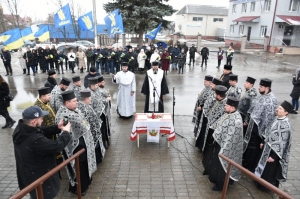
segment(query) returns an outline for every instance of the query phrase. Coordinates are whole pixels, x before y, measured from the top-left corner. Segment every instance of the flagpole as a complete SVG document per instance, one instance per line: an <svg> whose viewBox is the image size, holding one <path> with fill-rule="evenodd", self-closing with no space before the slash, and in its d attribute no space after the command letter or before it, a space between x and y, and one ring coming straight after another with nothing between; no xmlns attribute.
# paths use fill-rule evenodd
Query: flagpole
<svg viewBox="0 0 300 199"><path fill-rule="evenodd" d="M96 2L95 0L91 0L93 1L93 15L94 29L94 37L95 47L96 49L98 44L97 37L97 24L96 9Z"/></svg>

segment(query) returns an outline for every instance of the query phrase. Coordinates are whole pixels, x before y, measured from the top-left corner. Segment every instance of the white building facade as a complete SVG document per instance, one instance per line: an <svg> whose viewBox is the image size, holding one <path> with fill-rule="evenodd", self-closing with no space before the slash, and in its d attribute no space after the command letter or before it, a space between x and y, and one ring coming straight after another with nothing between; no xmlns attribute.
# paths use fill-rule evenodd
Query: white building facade
<svg viewBox="0 0 300 199"><path fill-rule="evenodd" d="M196 5L188 4L177 12L175 16L175 32L184 34L186 37L193 36L200 34L205 38L216 38L217 28L226 28L227 23L227 19L228 9L224 7L211 6L205 5Z"/></svg>
<svg viewBox="0 0 300 199"><path fill-rule="evenodd" d="M226 34L226 38L237 38L245 35L249 42L261 44L266 35L270 38L269 45L270 47L275 46L287 46L300 47L300 0L230 0L228 15L228 21Z"/></svg>

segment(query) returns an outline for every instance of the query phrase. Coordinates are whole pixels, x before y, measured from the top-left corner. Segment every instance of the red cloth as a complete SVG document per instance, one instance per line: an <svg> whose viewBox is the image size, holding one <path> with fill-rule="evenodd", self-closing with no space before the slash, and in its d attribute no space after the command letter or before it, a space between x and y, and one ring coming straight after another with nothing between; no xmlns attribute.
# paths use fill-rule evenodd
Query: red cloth
<svg viewBox="0 0 300 199"><path fill-rule="evenodd" d="M169 53L167 52L165 53L163 53L161 57L162 65L162 70L167 71L165 70L169 70L169 61L171 60L168 60L165 58L169 56Z"/></svg>

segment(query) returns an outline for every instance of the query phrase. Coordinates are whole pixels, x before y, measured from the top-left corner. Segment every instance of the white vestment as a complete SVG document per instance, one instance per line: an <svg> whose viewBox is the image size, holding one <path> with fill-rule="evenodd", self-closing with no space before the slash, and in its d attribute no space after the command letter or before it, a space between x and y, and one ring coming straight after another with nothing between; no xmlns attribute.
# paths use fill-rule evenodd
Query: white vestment
<svg viewBox="0 0 300 199"><path fill-rule="evenodd" d="M164 74L163 70L159 69L158 68L157 74L154 74L154 73L153 69L151 69L147 71L147 73L149 80L149 106L148 110L151 111L153 111L154 109L154 98L153 91L155 86L156 91L154 91L155 94L155 111L158 111L159 109L159 100L161 96L160 97L161 91L161 83L163 78L163 74ZM153 84L151 83L152 81L153 83ZM153 86L154 84L154 88Z"/></svg>
<svg viewBox="0 0 300 199"><path fill-rule="evenodd" d="M126 72L120 71L114 76L113 83L119 84L119 89L117 99L117 110L120 115L126 117L132 116L136 111L136 89L135 74L129 71ZM134 92L133 96L130 92Z"/></svg>

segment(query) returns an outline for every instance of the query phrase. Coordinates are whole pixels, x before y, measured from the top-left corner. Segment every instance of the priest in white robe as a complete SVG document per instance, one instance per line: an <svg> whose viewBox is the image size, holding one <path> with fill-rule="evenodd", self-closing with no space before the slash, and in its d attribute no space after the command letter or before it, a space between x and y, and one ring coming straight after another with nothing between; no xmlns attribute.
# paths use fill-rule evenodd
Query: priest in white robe
<svg viewBox="0 0 300 199"><path fill-rule="evenodd" d="M117 110L118 114L122 117L131 117L136 111L136 87L135 74L129 71L128 70L128 63L124 62L120 65L122 65L122 71L120 71L115 75L113 77L112 82L115 84L119 84L119 87L117 99Z"/></svg>
<svg viewBox="0 0 300 199"><path fill-rule="evenodd" d="M162 70L158 68L159 64L158 62L152 62L152 69L148 70L145 77L141 93L145 94L146 96L144 112L146 113L153 112L157 112L164 113L163 96L169 93L169 89L168 88L166 79L163 70ZM155 106L155 111L154 109Z"/></svg>

